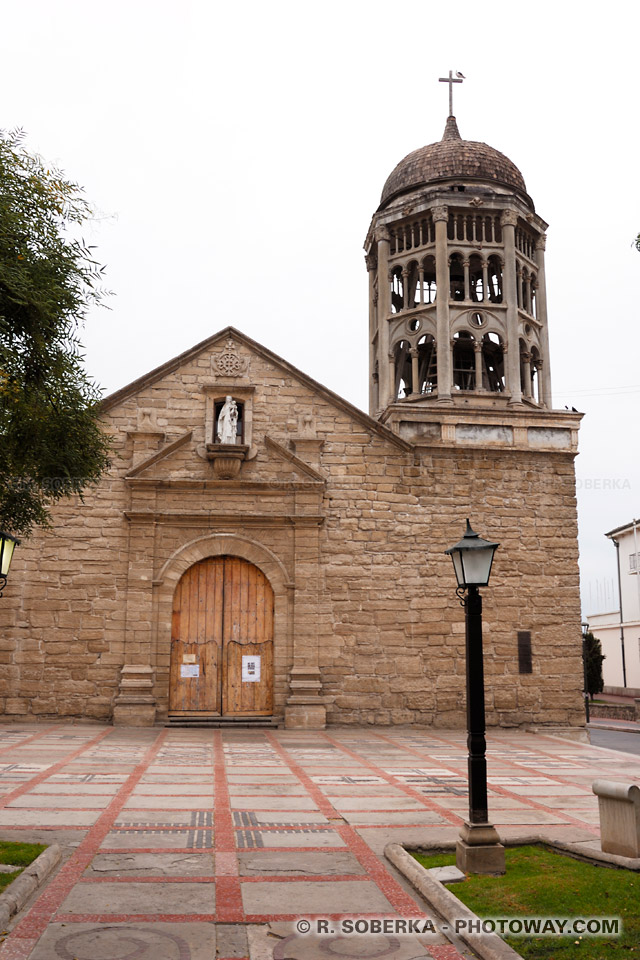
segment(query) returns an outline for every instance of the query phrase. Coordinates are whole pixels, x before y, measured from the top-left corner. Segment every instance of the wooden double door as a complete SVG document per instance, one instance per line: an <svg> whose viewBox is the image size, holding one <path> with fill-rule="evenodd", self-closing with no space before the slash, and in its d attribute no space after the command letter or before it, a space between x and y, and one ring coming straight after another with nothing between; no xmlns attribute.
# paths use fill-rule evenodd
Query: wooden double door
<svg viewBox="0 0 640 960"><path fill-rule="evenodd" d="M271 715L273 710L273 591L264 574L254 565L240 558L225 556L205 559L195 564L184 573L175 590L172 618L169 711L172 715L211 715L240 716Z"/></svg>

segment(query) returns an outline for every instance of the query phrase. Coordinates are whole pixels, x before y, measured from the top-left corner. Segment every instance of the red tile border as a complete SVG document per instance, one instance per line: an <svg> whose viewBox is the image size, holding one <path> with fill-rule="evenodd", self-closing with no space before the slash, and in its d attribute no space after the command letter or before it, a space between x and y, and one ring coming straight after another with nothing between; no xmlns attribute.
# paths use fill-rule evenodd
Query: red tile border
<svg viewBox="0 0 640 960"><path fill-rule="evenodd" d="M240 922L244 920L244 912L241 889L238 874L235 840L235 831L232 814L229 804L229 798L222 731L216 729L213 733L214 753L214 779L213 826L214 856L223 855L226 867L230 872L219 878L216 884L216 915L219 922L224 923ZM233 869L230 853L235 857L235 873L230 871Z"/></svg>
<svg viewBox="0 0 640 960"><path fill-rule="evenodd" d="M167 730L162 730L156 737L135 769L93 826L91 826L75 852L63 866L26 915L13 930L8 941L9 945L17 940L33 941L34 936L37 940L44 932L64 900L86 869L112 826L122 807L150 763L157 754L167 734ZM113 732L113 728L109 728L86 745L85 749ZM5 960L4 945L0 949L0 957Z"/></svg>
<svg viewBox="0 0 640 960"><path fill-rule="evenodd" d="M90 740L86 741L83 745L71 753L63 759L53 764L29 780L23 783L23 785L0 799L0 809L4 808L14 799L26 793L36 785L44 781L64 767L70 762L73 762L73 758L80 755L87 749L104 739L112 731L108 729L101 732Z"/></svg>
<svg viewBox="0 0 640 960"><path fill-rule="evenodd" d="M0 747L0 755L14 750L20 750L25 746L49 734L54 730L58 729L64 726L64 723L57 723L46 728L40 732L26 737L26 739L4 747Z"/></svg>
<svg viewBox="0 0 640 960"><path fill-rule="evenodd" d="M488 788L495 793L506 798L513 799L554 816L558 816L558 811L531 797L515 793L500 785L491 783ZM562 816L567 825L578 826L598 837L600 836L599 828L575 817L563 811ZM424 760L426 758L418 751L382 734L376 733L372 735L381 740L391 743L407 752ZM467 777L467 770L451 763L438 760L441 766L461 776ZM452 746L454 745L451 740L429 733L430 738ZM539 771L524 767L522 768L530 771L529 775L542 776ZM548 777L557 781L562 784L559 778ZM491 797L489 797L489 808L491 808ZM493 818L499 823L499 816ZM515 761L508 761L515 764ZM541 826L539 823L534 826ZM514 825L504 824L508 826Z"/></svg>
<svg viewBox="0 0 640 960"><path fill-rule="evenodd" d="M318 786L298 763L288 755L285 749L271 732L265 730L265 737L272 747L277 752L303 785L319 810L326 816L340 818L341 823L330 824L345 843L348 849L364 868L367 875L376 885L394 909L402 916L409 916L421 913L416 903L386 869L382 863L357 833L353 827L343 821L340 812L336 810Z"/></svg>
<svg viewBox="0 0 640 960"><path fill-rule="evenodd" d="M441 816L451 824L457 826L462 825L463 819L456 814L408 784L399 782L392 774L388 774L378 766L344 745L338 740L330 736L323 730L323 737L336 747L350 757L357 758L360 763L373 771L386 782L391 784L413 799L417 799L423 804L424 808ZM402 826L423 826L423 824L402 824ZM411 811L401 811L395 810L395 812L411 813ZM388 827L388 824L383 826Z"/></svg>

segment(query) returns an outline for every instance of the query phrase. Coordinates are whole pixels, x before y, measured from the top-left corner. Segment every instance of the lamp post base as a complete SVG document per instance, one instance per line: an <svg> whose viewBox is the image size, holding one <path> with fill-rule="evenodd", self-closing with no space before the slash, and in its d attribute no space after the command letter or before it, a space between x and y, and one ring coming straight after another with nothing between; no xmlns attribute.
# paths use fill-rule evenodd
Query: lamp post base
<svg viewBox="0 0 640 960"><path fill-rule="evenodd" d="M460 837L456 844L456 865L458 869L465 873L491 875L501 875L505 873L505 851L496 830L491 823L473 824L465 822L460 832Z"/></svg>

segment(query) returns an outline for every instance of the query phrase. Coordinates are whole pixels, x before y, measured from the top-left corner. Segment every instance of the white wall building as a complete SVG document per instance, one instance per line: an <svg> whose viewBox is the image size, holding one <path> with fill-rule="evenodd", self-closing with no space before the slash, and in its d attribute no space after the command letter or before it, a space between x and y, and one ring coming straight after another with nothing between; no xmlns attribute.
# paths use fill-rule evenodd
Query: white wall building
<svg viewBox="0 0 640 960"><path fill-rule="evenodd" d="M635 696L640 696L640 520L634 520L607 533L615 548L616 577L618 578L620 603L619 609L610 612L588 616L589 629L601 642L606 659L603 664L603 675L605 688L625 688Z"/></svg>

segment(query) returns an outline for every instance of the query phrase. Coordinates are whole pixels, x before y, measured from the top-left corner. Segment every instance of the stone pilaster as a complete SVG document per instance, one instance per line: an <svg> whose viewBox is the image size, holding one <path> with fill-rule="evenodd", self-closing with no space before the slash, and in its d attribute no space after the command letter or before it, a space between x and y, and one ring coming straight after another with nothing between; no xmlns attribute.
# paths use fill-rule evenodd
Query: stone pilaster
<svg viewBox="0 0 640 960"><path fill-rule="evenodd" d="M432 216L435 223L436 247L436 319L437 335L436 339L437 361L437 389L438 401L451 402L452 378L452 360L449 342L449 285L448 248L447 234L448 206L439 206L432 209Z"/></svg>
<svg viewBox="0 0 640 960"><path fill-rule="evenodd" d="M517 214L512 211L504 211L501 218L504 248L504 270L503 274L504 294L507 307L507 337L509 344L506 367L507 381L507 388L510 394L510 404L520 403L522 396L520 377L519 342L517 295L515 229L517 222Z"/></svg>
<svg viewBox="0 0 640 960"><path fill-rule="evenodd" d="M390 237L387 228L383 227L378 230L377 238L378 250L378 345L377 354L379 361L379 379L378 383L379 401L379 406L382 411L393 398L389 391L389 378L385 370L389 353L389 318L391 311L391 296L389 274Z"/></svg>
<svg viewBox="0 0 640 960"><path fill-rule="evenodd" d="M318 664L319 650L318 632L319 626L318 619L320 580L319 558L320 554L319 525L306 525L295 527L296 590L295 595L293 645L293 664L289 676L289 694L285 707L285 728L323 729L326 725L326 708L322 692L321 676Z"/></svg>
<svg viewBox="0 0 640 960"><path fill-rule="evenodd" d="M154 682L154 670L150 665L123 665L121 672L119 694L114 701L113 720L114 725L143 726L154 726L156 711L156 699L153 694Z"/></svg>
<svg viewBox="0 0 640 960"><path fill-rule="evenodd" d="M545 255L546 235L542 234L537 238L535 256L538 270L537 275L537 281L536 318L541 325L540 334L543 361L540 380L541 384L541 400L544 406L552 408L552 399L549 354L549 345L545 266Z"/></svg>

